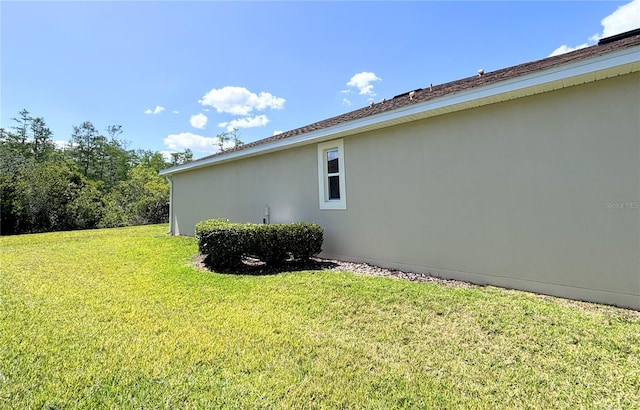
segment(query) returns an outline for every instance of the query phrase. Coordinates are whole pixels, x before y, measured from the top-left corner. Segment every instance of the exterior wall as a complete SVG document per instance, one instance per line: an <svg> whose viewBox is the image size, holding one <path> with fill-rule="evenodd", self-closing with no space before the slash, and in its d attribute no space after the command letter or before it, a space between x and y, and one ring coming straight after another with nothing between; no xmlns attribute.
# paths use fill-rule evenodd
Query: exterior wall
<svg viewBox="0 0 640 410"><path fill-rule="evenodd" d="M270 207L270 222L275 223L317 219L318 201L316 154L315 144L299 148L227 163L179 174L173 176L173 228L176 235L193 235L195 223L202 220L217 217L223 217L238 222L249 222L262 223L265 205Z"/></svg>
<svg viewBox="0 0 640 410"><path fill-rule="evenodd" d="M314 221L325 227L324 256L357 261L475 282L624 306L640 310L640 79L640 73L597 82L351 136L344 138L347 210L320 210L318 204L316 144L174 175L174 209L180 234L192 234L195 222L212 217L225 217L238 221L261 222L265 204L271 207L271 222Z"/></svg>

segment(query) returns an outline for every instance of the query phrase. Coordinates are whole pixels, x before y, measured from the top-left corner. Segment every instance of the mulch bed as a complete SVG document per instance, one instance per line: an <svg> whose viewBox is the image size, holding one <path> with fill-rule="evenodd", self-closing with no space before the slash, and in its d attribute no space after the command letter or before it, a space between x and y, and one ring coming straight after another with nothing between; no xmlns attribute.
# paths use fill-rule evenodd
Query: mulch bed
<svg viewBox="0 0 640 410"><path fill-rule="evenodd" d="M271 267L256 259L250 258L244 258L242 264L231 271L217 271L207 264L205 255L197 255L193 260L194 265L200 269L218 273L231 274L260 275L271 275L284 272L299 271L327 270L340 271L347 271L366 275L390 277L419 282L433 282L440 283L455 287L469 288L479 286L466 282L440 278L424 274L383 268L365 263L359 263L319 258L315 257L303 262L295 261L289 261L279 267Z"/></svg>

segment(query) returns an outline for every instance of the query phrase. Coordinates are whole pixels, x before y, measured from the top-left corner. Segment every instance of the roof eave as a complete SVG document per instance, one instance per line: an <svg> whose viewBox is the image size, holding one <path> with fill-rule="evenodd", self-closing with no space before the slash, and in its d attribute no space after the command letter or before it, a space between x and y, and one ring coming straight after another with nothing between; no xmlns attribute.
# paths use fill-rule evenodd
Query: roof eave
<svg viewBox="0 0 640 410"><path fill-rule="evenodd" d="M640 71L640 45L558 66L498 82L446 95L392 110L291 137L199 160L162 170L159 175L167 176L272 152L346 136L408 122L523 97Z"/></svg>

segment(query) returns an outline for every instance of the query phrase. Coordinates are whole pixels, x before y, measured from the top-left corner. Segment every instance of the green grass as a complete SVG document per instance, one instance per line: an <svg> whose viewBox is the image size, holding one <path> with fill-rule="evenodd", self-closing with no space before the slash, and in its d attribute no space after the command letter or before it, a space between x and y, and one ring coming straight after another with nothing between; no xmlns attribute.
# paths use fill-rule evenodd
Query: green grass
<svg viewBox="0 0 640 410"><path fill-rule="evenodd" d="M330 271L284 273L270 276L222 275L195 269L190 263L197 250L193 239L168 237L164 225L133 228L0 237L0 407L5 408L376 408L640 408L640 313L626 310L486 287L461 288Z"/></svg>

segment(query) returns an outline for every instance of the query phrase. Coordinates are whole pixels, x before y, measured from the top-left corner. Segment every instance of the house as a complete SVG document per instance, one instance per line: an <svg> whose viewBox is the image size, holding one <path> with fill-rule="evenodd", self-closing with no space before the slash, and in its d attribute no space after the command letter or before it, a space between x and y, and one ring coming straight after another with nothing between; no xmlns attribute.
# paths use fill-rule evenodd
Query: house
<svg viewBox="0 0 640 410"><path fill-rule="evenodd" d="M357 110L162 171L171 183L170 232L176 235L193 235L196 222L220 216L237 222L316 222L325 228L324 257L359 262L472 282L640 309L640 29L604 39L591 47L447 83L427 86Z"/></svg>

